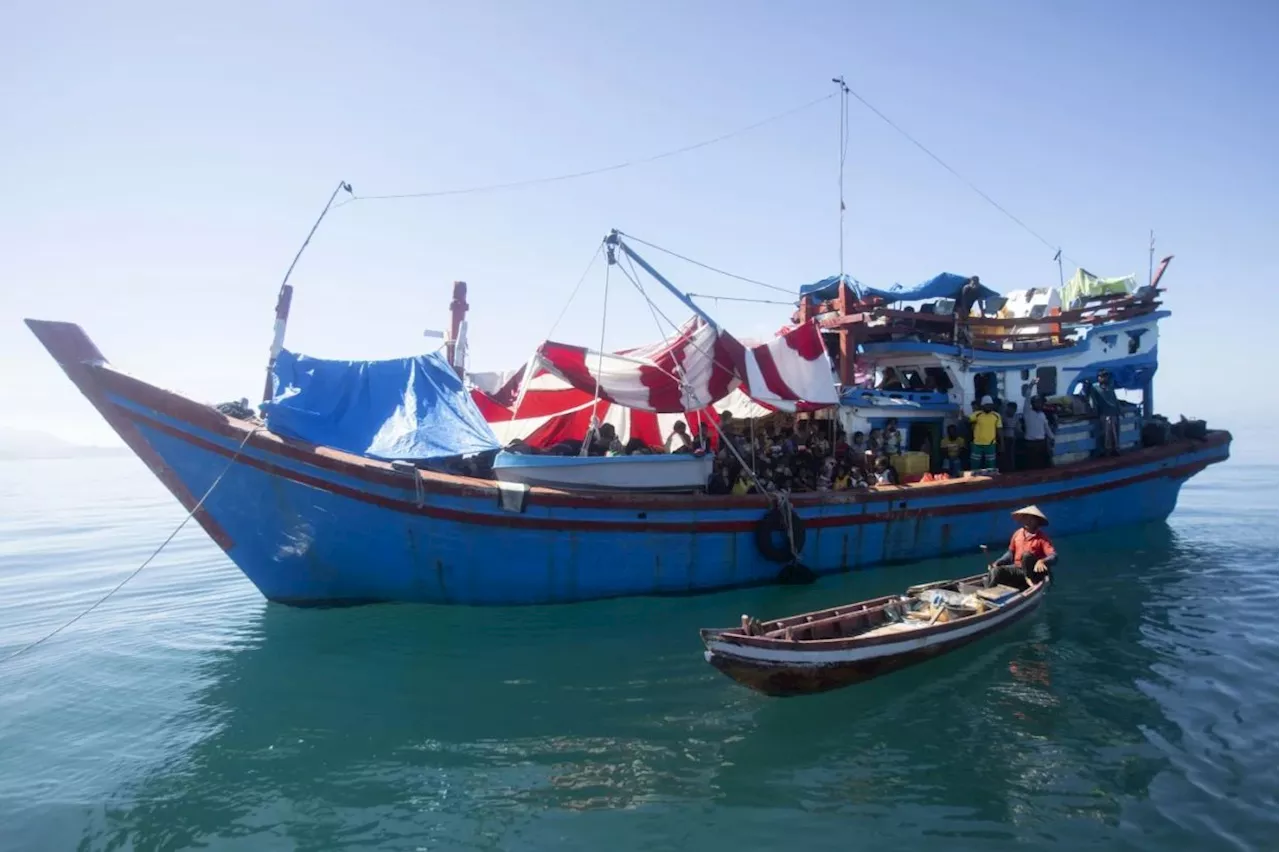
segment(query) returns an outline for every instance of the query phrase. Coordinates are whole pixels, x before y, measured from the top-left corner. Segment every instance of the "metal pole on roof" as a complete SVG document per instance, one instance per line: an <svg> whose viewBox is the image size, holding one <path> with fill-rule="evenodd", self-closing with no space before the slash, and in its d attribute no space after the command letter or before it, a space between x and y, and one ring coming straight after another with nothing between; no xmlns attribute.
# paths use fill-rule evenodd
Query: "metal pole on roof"
<svg viewBox="0 0 1280 852"><path fill-rule="evenodd" d="M1154 259L1155 243L1154 230L1150 230L1149 249L1149 266L1148 283L1152 282L1154 275Z"/></svg>
<svg viewBox="0 0 1280 852"><path fill-rule="evenodd" d="M1065 286L1065 280L1062 262L1062 252L1059 248L1054 257L1054 259L1057 263L1059 269L1060 279L1060 289Z"/></svg>
<svg viewBox="0 0 1280 852"><path fill-rule="evenodd" d="M614 248L619 249L636 264L642 268L695 314L718 332L720 326L712 317L696 305L688 295L677 288L618 237L620 232L614 230L605 238L605 243L609 256L610 265L616 263L612 253Z"/></svg>
<svg viewBox="0 0 1280 852"><path fill-rule="evenodd" d="M844 193L845 188L844 171L847 152L848 134L848 95L850 90L842 76L832 78L831 82L837 85L840 98L839 149L838 154L839 172L839 282L842 287L845 283L845 265L844 261L845 239L845 219L846 207Z"/></svg>

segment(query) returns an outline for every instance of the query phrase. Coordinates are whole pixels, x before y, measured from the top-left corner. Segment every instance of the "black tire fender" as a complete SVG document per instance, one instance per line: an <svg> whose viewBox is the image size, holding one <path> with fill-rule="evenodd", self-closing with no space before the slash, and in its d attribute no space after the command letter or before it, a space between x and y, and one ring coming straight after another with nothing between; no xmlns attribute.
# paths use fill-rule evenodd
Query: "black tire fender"
<svg viewBox="0 0 1280 852"><path fill-rule="evenodd" d="M755 537L758 550L765 559L777 563L787 563L795 560L795 555L803 551L806 538L806 529L803 521L793 509L789 509L791 522L792 542L788 543L786 532L786 519L781 508L774 506L755 526ZM795 554L791 551L793 543Z"/></svg>

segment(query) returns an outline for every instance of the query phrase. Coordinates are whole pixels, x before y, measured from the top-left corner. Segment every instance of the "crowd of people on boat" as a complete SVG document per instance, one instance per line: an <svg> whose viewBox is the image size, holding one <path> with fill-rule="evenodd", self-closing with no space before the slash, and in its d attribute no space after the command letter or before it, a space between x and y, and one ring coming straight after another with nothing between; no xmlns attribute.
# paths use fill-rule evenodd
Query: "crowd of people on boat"
<svg viewBox="0 0 1280 852"><path fill-rule="evenodd" d="M968 471L982 473L1043 469L1052 465L1056 417L1040 395L1027 396L1021 411L1015 402L984 396L973 403L971 413L958 424L949 424L935 449L927 435L908 448L908 432L892 417L881 427L849 434L833 420L798 421L788 424L761 426L735 418L730 411L721 412L715 425L702 421L694 428L677 420L661 446L651 446L637 437L624 443L611 423L594 426L582 440L569 439L537 452L566 455L610 456L673 453L708 453L714 456L713 471L707 484L707 493L736 495L780 491L792 493L851 490L903 483L898 457L909 451L926 454L929 464L925 478L960 478ZM1109 374L1103 369L1097 383L1085 387L1101 425L1100 450L1103 455L1117 453L1120 406Z"/></svg>

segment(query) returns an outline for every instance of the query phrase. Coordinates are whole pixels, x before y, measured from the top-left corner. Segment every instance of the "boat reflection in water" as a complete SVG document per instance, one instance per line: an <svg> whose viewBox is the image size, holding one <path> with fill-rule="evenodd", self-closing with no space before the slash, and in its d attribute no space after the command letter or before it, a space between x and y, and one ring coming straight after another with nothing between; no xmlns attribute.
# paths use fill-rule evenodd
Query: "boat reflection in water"
<svg viewBox="0 0 1280 852"><path fill-rule="evenodd" d="M1083 819L1103 834L1151 794L1152 781L1171 766L1147 732L1178 741L1178 712L1150 689L1154 669L1180 665L1152 636L1170 628L1166 599L1193 592L1185 568L1201 561L1160 524L1135 529L1122 540L1102 534L1080 538L1062 558L1049 606L1023 624L947 656L855 688L792 703L763 700L709 670L688 643L692 628L725 611L801 609L823 599L863 597L968 567L972 560L951 560L839 578L803 588L764 588L668 601L629 599L565 608L470 609L390 606L311 612L268 605L241 650L215 653L200 673L209 683L179 723L213 731L119 794L84 840L93 848L128 837L165 849L235 838L309 846L446 845L550 842L563 834L566 813L586 812L574 831L604 843L624 825L630 829L610 849L683 838L766 842L779 832L839 836L851 814L878 820L894 836L1010 837L1024 820ZM704 807L734 806L734 825L706 823ZM803 828L785 813L805 814Z"/></svg>

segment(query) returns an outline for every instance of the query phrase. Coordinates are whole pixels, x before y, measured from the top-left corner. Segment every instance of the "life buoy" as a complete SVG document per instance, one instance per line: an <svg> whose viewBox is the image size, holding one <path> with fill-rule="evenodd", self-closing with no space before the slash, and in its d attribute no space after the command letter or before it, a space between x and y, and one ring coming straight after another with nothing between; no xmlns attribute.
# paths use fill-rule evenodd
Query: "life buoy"
<svg viewBox="0 0 1280 852"><path fill-rule="evenodd" d="M780 507L774 506L755 526L755 535L758 551L769 561L781 563L791 562L804 547L806 531L803 521L793 509L789 509L792 541L788 542L787 531L787 521Z"/></svg>

